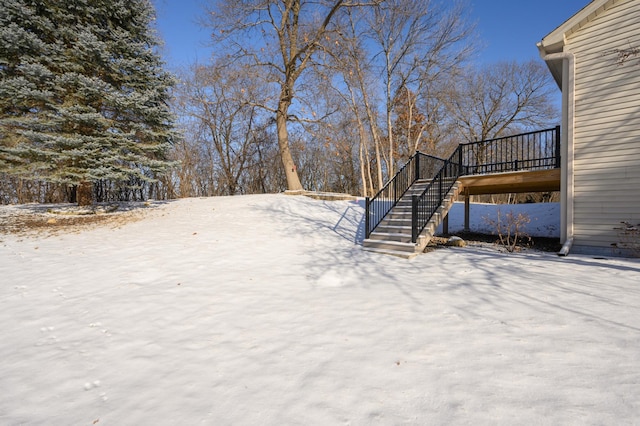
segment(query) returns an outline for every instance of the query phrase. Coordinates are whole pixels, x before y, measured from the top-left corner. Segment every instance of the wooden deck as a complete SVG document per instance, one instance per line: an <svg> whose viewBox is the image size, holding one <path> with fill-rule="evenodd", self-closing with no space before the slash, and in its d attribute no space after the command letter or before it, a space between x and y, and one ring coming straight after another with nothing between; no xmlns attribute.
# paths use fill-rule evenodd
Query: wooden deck
<svg viewBox="0 0 640 426"><path fill-rule="evenodd" d="M483 175L462 176L458 179L462 185L461 193L467 195L495 194L508 193L539 192L560 191L560 168L557 169L513 172Z"/></svg>
<svg viewBox="0 0 640 426"><path fill-rule="evenodd" d="M560 168L545 170L512 172L482 175L463 176L458 178L461 184L461 189L460 194L464 194L464 230L468 232L470 229L470 195L533 192L541 192L560 191ZM448 218L445 218L443 225L443 230L446 235L448 232Z"/></svg>

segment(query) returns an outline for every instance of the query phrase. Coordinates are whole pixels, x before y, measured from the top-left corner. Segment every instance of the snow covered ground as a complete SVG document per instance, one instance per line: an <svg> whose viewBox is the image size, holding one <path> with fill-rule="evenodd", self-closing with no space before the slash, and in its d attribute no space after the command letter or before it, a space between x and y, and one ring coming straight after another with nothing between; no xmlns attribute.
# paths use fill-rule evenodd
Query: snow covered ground
<svg viewBox="0 0 640 426"><path fill-rule="evenodd" d="M507 255L488 245L439 249L410 261L361 251L363 201L328 202L282 195L186 199L158 204L147 210L144 219L118 226L98 226L81 231L38 236L0 235L0 425L251 425L311 424L315 425L480 424L591 424L640 425L640 261L572 255L566 258L534 251ZM555 225L540 212L536 226L549 231ZM6 212L17 207L0 207Z"/></svg>

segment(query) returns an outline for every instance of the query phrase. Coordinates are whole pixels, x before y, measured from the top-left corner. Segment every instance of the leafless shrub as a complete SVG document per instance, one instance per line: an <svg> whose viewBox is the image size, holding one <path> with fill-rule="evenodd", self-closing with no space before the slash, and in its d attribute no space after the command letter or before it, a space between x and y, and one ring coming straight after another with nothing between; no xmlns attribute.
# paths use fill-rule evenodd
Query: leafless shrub
<svg viewBox="0 0 640 426"><path fill-rule="evenodd" d="M509 253L516 251L519 241L525 240L530 243L531 238L525 232L526 225L532 221L527 213L519 213L516 215L512 210L504 214L498 207L495 219L484 215L483 219L495 232L499 236L498 244L506 248Z"/></svg>

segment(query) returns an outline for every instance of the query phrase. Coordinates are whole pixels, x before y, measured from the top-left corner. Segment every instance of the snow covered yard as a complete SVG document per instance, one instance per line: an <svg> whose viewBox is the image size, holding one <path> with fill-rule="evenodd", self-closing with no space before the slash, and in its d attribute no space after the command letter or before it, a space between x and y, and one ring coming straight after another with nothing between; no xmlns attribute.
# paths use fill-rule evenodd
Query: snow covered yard
<svg viewBox="0 0 640 426"><path fill-rule="evenodd" d="M157 205L144 219L114 227L100 226L78 232L44 236L0 235L0 424L148 425L353 424L640 424L640 261L572 256L565 258L534 251L508 255L486 246L440 249L408 261L361 251L363 202L330 202L280 195L186 199Z"/></svg>

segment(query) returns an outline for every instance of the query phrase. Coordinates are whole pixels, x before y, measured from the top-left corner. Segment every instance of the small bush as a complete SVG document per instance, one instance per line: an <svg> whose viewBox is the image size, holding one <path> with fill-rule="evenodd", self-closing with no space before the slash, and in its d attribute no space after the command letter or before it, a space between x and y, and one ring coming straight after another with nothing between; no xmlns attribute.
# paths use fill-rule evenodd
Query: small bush
<svg viewBox="0 0 640 426"><path fill-rule="evenodd" d="M518 242L525 239L529 242L531 241L530 237L525 233L526 226L531 220L528 214L524 213L518 213L517 215L512 211L502 214L501 210L497 208L497 216L495 220L489 217L483 217L484 221L490 226L491 226L499 238L498 243L505 248L509 253L516 251Z"/></svg>

